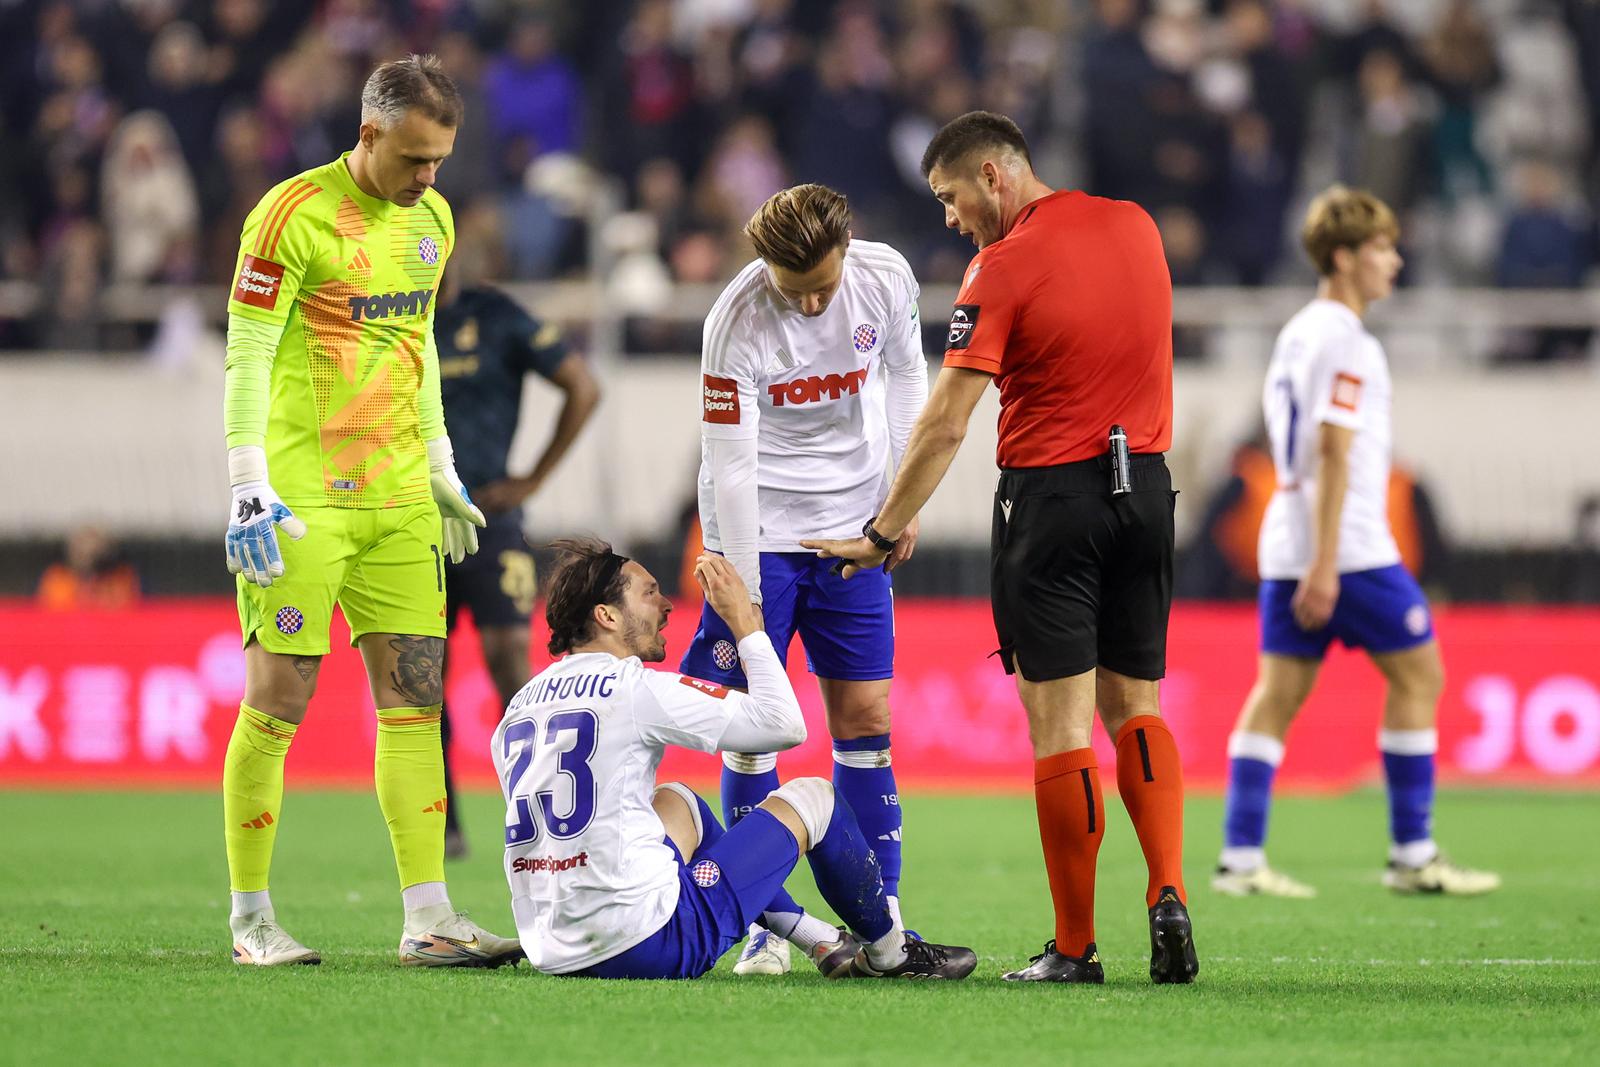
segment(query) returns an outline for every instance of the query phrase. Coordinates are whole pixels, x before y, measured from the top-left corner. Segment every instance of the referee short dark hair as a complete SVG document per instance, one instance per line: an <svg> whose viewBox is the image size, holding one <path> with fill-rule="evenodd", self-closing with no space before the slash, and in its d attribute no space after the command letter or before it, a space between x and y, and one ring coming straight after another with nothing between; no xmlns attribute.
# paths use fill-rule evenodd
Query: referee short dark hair
<svg viewBox="0 0 1600 1067"><path fill-rule="evenodd" d="M925 179L936 166L947 169L965 160L973 153L987 149L1009 148L1018 152L1031 168L1032 162L1026 141L1020 127L1008 117L988 111L972 111L951 120L934 137L927 147L921 161L921 171Z"/></svg>
<svg viewBox="0 0 1600 1067"><path fill-rule="evenodd" d="M608 569L614 566L612 546L603 540L588 538L555 540L550 546L558 554L554 572L547 584L546 621L550 631L548 650L553 655L560 655L591 639L593 609L600 604L620 605L626 590L628 578L619 567L612 571L603 588L596 589L596 583Z"/></svg>

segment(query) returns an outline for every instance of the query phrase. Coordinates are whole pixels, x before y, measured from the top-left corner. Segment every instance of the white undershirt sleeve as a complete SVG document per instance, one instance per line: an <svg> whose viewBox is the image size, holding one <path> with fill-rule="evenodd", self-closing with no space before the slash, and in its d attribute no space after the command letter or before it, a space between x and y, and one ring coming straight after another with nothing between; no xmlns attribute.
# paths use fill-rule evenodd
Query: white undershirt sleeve
<svg viewBox="0 0 1600 1067"><path fill-rule="evenodd" d="M773 752L792 748L804 742L806 731L803 715L787 675L768 636L758 630L739 642L738 648L749 686L717 744L718 751L749 752Z"/></svg>
<svg viewBox="0 0 1600 1067"><path fill-rule="evenodd" d="M712 481L718 533L723 554L732 564L748 588L753 603L762 604L759 557L758 446L755 437L736 439L708 437L704 441L706 458Z"/></svg>

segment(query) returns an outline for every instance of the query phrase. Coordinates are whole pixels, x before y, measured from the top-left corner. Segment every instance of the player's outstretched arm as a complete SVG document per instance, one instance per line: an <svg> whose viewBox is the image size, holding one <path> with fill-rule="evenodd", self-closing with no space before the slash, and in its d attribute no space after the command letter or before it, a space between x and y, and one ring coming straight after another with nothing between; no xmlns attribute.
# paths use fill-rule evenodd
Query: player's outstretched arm
<svg viewBox="0 0 1600 1067"><path fill-rule="evenodd" d="M719 751L767 752L784 750L803 743L806 737L804 718L789 680L766 633L762 630L760 611L750 602L749 593L735 568L726 558L706 552L698 559L694 573L707 602L720 614L734 635L749 684L748 692L734 704L734 713L716 746Z"/></svg>
<svg viewBox="0 0 1600 1067"><path fill-rule="evenodd" d="M993 377L986 372L958 367L946 367L940 372L928 402L916 424L907 452L886 500L872 524L877 533L891 541L899 539L938 486L963 441L974 409ZM841 572L845 578L883 563L890 554L863 535L859 538L801 541L802 546L816 551L819 556L847 561Z"/></svg>

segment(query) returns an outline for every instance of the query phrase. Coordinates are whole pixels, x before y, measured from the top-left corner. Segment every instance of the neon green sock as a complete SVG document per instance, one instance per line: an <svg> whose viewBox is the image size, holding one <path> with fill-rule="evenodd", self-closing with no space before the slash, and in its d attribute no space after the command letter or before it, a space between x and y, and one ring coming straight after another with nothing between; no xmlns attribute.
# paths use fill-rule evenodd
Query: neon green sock
<svg viewBox="0 0 1600 1067"><path fill-rule="evenodd" d="M446 801L440 726L441 705L379 709L374 772L379 803L389 829L402 888L422 882L444 882L443 842Z"/></svg>
<svg viewBox="0 0 1600 1067"><path fill-rule="evenodd" d="M224 761L223 788L226 845L232 891L253 892L267 890L271 859L282 808L284 760L298 727L242 703Z"/></svg>

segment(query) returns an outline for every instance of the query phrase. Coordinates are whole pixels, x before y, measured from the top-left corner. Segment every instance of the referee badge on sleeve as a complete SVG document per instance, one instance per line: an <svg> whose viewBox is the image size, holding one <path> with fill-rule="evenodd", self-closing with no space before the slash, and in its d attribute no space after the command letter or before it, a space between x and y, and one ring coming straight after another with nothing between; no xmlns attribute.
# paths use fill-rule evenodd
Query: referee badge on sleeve
<svg viewBox="0 0 1600 1067"><path fill-rule="evenodd" d="M979 304L957 304L953 309L947 340L947 350L961 350L967 348L978 320Z"/></svg>

